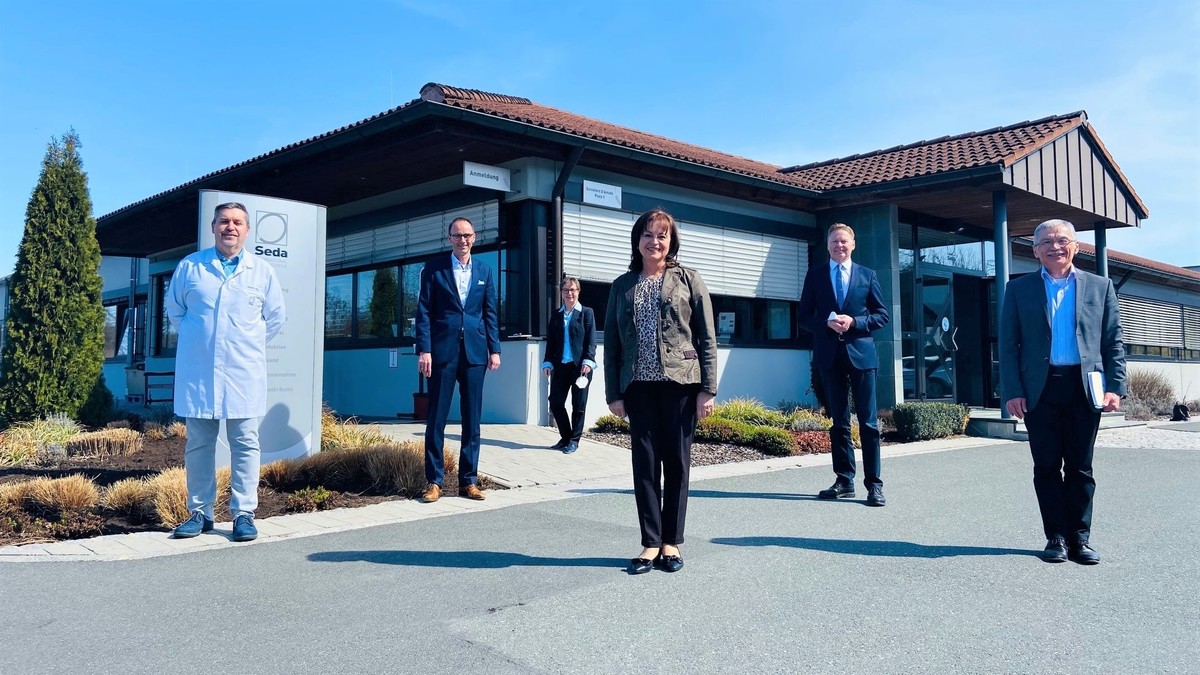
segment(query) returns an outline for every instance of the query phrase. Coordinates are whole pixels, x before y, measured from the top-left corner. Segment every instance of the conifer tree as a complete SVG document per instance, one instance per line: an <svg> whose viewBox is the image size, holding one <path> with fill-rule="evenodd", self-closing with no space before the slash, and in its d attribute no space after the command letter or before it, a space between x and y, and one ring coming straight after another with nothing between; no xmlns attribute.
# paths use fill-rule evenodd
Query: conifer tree
<svg viewBox="0 0 1200 675"><path fill-rule="evenodd" d="M74 417L100 380L104 341L104 311L101 298L100 255L86 175L81 164L78 135L73 130L49 143L37 184L27 205L25 228L9 287L10 291L7 336L0 365L0 427L61 412Z"/></svg>

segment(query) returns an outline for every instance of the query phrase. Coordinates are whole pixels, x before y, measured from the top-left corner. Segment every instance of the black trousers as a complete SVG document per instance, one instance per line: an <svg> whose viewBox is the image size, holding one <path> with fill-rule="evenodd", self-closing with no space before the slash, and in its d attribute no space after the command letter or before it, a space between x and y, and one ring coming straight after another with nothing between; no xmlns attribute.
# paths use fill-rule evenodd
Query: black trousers
<svg viewBox="0 0 1200 675"><path fill-rule="evenodd" d="M634 381L624 393L624 404L629 421L632 446L631 454L635 497L643 546L652 548L683 543L687 505L691 448L697 423L696 408L699 385L682 385L672 382L650 382Z"/></svg>
<svg viewBox="0 0 1200 675"><path fill-rule="evenodd" d="M1101 415L1090 403L1083 387L1080 367L1052 367L1044 389L1034 408L1027 411L1025 420L1034 467L1034 485L1047 540L1061 535L1070 543L1088 541L1095 486L1092 468L1094 446Z"/></svg>
<svg viewBox="0 0 1200 675"><path fill-rule="evenodd" d="M819 370L833 424L830 429L832 465L838 481L853 485L856 472L854 449L850 423L849 397L852 391L858 421L862 447L864 482L866 486L881 485L881 444L876 407L876 369L856 369L849 360L845 347L840 346L832 368Z"/></svg>
<svg viewBox="0 0 1200 675"><path fill-rule="evenodd" d="M561 439L579 442L584 428L584 418L590 387L581 389L575 386L575 381L580 375L581 367L571 363L561 363L553 366L548 399L550 410L558 428ZM567 413L565 403L568 393L571 394L572 410L569 417ZM590 384L593 372L589 371L587 378Z"/></svg>
<svg viewBox="0 0 1200 675"><path fill-rule="evenodd" d="M486 364L468 364L465 348L460 344L457 355L443 365L433 364L429 381L429 411L425 432L425 474L427 483L441 485L444 477L444 436L455 385L459 384L460 410L462 428L458 466L458 476L460 487L477 483L480 448L480 426L484 377L487 371Z"/></svg>

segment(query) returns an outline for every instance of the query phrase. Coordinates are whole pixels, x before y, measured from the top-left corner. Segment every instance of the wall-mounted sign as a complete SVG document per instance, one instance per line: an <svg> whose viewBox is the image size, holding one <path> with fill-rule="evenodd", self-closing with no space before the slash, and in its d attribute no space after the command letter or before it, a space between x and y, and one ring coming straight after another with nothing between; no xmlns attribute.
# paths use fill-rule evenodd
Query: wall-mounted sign
<svg viewBox="0 0 1200 675"><path fill-rule="evenodd" d="M735 333L735 320L736 314L733 312L720 312L718 315L718 335L731 336Z"/></svg>
<svg viewBox="0 0 1200 675"><path fill-rule="evenodd" d="M511 177L509 169L463 161L463 177L464 185L498 190L507 192L511 190Z"/></svg>
<svg viewBox="0 0 1200 675"><path fill-rule="evenodd" d="M583 185L583 203L616 208L621 208L622 204L622 187L584 180Z"/></svg>

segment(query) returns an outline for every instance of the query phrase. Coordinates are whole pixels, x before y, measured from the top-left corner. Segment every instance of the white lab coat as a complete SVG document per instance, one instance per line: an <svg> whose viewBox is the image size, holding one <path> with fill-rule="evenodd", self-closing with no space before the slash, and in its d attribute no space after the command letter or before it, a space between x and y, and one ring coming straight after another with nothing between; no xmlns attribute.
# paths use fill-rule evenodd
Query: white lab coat
<svg viewBox="0 0 1200 675"><path fill-rule="evenodd" d="M232 275L226 279L215 247L191 254L181 261L174 272L164 304L165 312L178 333L173 410L178 416L208 419L235 419L265 416L267 387L266 366L266 346L280 331L285 321L284 294L274 270L266 261L243 249L240 262Z"/></svg>

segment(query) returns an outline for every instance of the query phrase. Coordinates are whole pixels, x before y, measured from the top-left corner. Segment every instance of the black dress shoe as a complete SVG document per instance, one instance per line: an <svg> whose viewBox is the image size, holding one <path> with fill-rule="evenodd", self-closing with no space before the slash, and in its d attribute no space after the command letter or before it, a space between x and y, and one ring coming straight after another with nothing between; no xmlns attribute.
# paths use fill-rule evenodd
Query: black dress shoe
<svg viewBox="0 0 1200 675"><path fill-rule="evenodd" d="M877 485L868 486L868 497L866 503L868 506L877 507L882 507L886 505L886 500L883 494L881 486Z"/></svg>
<svg viewBox="0 0 1200 675"><path fill-rule="evenodd" d="M1068 554L1069 559L1081 565L1092 565L1099 564L1100 560L1098 553L1090 546L1088 542L1084 541L1077 543L1070 548Z"/></svg>
<svg viewBox="0 0 1200 675"><path fill-rule="evenodd" d="M1042 558L1045 562L1056 563L1066 562L1068 559L1067 547L1065 541L1062 537L1057 537L1049 539L1043 553Z"/></svg>
<svg viewBox="0 0 1200 675"><path fill-rule="evenodd" d="M562 439L549 448L556 450L563 450L570 443L570 439Z"/></svg>
<svg viewBox="0 0 1200 675"><path fill-rule="evenodd" d="M855 498L855 489L853 485L839 481L833 484L830 488L823 490L818 493L818 498L822 499Z"/></svg>
<svg viewBox="0 0 1200 675"><path fill-rule="evenodd" d="M654 559L654 566L663 571L673 573L678 571L683 568L684 563L681 557L677 555L660 555Z"/></svg>
<svg viewBox="0 0 1200 675"><path fill-rule="evenodd" d="M630 575L637 575L649 572L653 566L653 560L642 558L635 558L630 561L627 571Z"/></svg>

